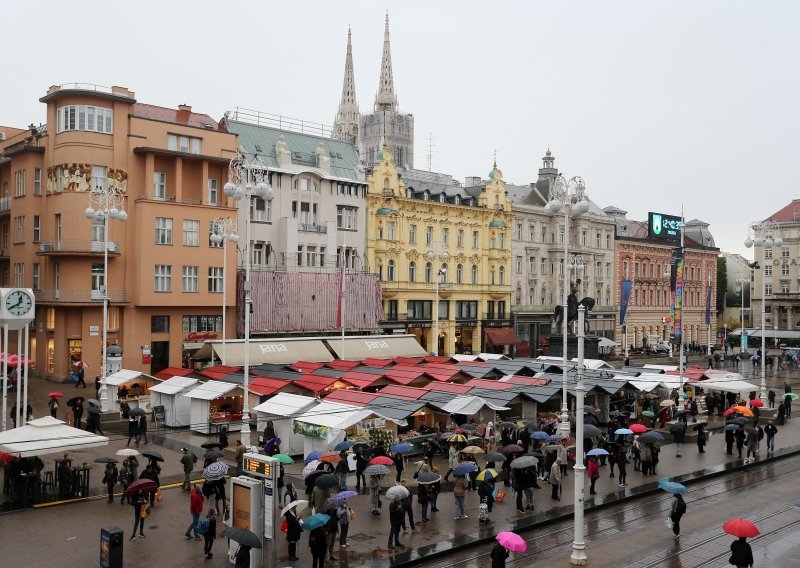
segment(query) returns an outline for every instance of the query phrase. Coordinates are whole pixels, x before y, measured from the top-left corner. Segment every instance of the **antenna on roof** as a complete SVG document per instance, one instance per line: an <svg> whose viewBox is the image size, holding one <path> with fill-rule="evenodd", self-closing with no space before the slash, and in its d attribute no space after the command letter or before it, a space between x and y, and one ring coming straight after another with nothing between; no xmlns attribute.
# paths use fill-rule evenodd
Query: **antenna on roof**
<svg viewBox="0 0 800 568"><path fill-rule="evenodd" d="M426 157L427 169L429 172L432 171L432 162L433 156L436 152L435 140L432 136L432 132L429 132L427 143L425 147L426 153Z"/></svg>

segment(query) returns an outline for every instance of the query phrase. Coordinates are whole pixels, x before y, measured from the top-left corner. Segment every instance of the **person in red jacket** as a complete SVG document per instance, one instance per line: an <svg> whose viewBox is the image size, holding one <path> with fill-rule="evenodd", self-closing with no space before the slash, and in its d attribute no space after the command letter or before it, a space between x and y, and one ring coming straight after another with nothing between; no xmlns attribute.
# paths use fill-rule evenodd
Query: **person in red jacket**
<svg viewBox="0 0 800 568"><path fill-rule="evenodd" d="M193 490L190 494L190 512L192 516L192 521L185 533L186 538L192 538L192 531L194 531L194 536L195 540L201 540L201 536L197 532L197 525L199 521L199 517L203 510L205 498L203 495L199 484L195 484Z"/></svg>
<svg viewBox="0 0 800 568"><path fill-rule="evenodd" d="M595 489L595 483L599 477L599 467L597 461L595 457L591 456L588 461L587 468L587 474L589 478L591 483L590 488L590 494L596 494Z"/></svg>

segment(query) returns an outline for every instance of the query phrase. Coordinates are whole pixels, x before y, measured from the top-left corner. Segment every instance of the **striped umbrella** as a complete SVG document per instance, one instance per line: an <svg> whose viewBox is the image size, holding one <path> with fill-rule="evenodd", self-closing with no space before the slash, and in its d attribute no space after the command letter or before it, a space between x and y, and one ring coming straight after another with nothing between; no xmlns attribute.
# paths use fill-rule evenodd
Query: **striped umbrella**
<svg viewBox="0 0 800 568"><path fill-rule="evenodd" d="M447 438L448 442L463 443L467 443L467 437L462 434L454 434Z"/></svg>
<svg viewBox="0 0 800 568"><path fill-rule="evenodd" d="M386 475L390 473L390 469L383 465L369 465L364 471L365 476L371 476Z"/></svg>
<svg viewBox="0 0 800 568"><path fill-rule="evenodd" d="M493 469L489 468L480 472L475 478L479 481L490 481L496 479L499 475L497 471Z"/></svg>
<svg viewBox="0 0 800 568"><path fill-rule="evenodd" d="M203 477L207 480L211 481L215 481L223 478L228 471L229 470L229 466L222 462L214 462L203 470Z"/></svg>

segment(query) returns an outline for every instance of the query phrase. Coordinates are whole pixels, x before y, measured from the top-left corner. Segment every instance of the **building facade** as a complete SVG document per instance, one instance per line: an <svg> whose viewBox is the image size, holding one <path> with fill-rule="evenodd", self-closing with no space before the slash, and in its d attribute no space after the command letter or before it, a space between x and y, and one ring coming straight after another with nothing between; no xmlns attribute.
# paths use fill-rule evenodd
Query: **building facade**
<svg viewBox="0 0 800 568"><path fill-rule="evenodd" d="M236 152L236 138L208 116L183 105L172 109L137 102L134 93L123 87L106 88L75 84L51 87L40 101L46 105L46 123L0 141L0 184L3 194L0 204L0 236L3 252L0 269L3 285L34 288L37 305L30 349L37 363L36 372L60 378L66 377L79 359L89 364L87 375L100 374L102 357L103 301L105 283L109 299L108 341L123 348L123 367L153 373L186 360L203 339L222 335L222 286L228 290L228 315L234 316L235 279L224 277L222 251L208 239L214 218L237 215L234 203L222 194L229 161ZM109 220L108 236L102 220L86 218L90 189L114 187L123 193L127 221ZM229 246L227 264L235 267L236 250ZM104 271L104 245L108 242L108 271ZM235 321L229 317L227 335L232 336Z"/></svg>
<svg viewBox="0 0 800 568"><path fill-rule="evenodd" d="M742 326L746 328L752 327L752 317L751 302L753 290L754 271L750 268L748 260L740 255L731 253L722 253L726 268L726 285L723 311L720 324L727 327L728 333ZM722 284L720 279L720 287Z"/></svg>
<svg viewBox="0 0 800 568"><path fill-rule="evenodd" d="M671 314L671 287L670 276L672 249L680 246L680 240L666 240L649 237L648 222L627 220L625 211L615 207L608 207L604 210L615 219L615 252L616 256L615 295L620 298L623 280L632 280L632 289L623 326L618 325L616 332L617 341L638 348L646 345L645 337L654 335L666 340L670 338L674 325ZM693 220L685 223L682 326L682 342L706 346L709 341L709 326L706 322L706 312L710 308L710 326L711 342L715 341L717 325L716 312L717 259L719 252L705 222Z"/></svg>
<svg viewBox="0 0 800 568"><path fill-rule="evenodd" d="M437 192L408 185L400 177L391 151L385 146L367 177L369 185L367 200L367 253L369 265L377 272L382 284L385 319L384 330L404 330L413 334L428 351L443 354L478 352L493 346L501 350L508 344L506 330L510 331L511 280L510 275L511 243L510 235L511 209L500 170L495 166L490 173L490 180L475 196L460 188ZM438 279L438 342L434 332L436 326L436 279ZM437 254L435 258L428 258L429 250Z"/></svg>
<svg viewBox="0 0 800 568"><path fill-rule="evenodd" d="M515 329L531 354L548 351L550 334L561 335L561 330L552 328L555 306L563 304L564 280L564 214L549 215L544 207L550 198L550 185L558 174L551 151L548 148L536 182L526 186L508 186L514 218L512 224L512 282L513 290L512 307ZM578 298L591 297L597 302L588 317L589 333L613 339L618 311L617 298L614 292L614 219L590 200L590 209L586 214L571 218L569 236L569 255L581 255L583 266L570 275L570 281L577 290Z"/></svg>

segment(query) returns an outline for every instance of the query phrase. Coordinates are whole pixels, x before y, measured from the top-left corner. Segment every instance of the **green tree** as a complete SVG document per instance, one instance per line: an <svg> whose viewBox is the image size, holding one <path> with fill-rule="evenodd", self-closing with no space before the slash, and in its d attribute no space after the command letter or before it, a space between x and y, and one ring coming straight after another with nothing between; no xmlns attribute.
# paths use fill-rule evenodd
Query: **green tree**
<svg viewBox="0 0 800 568"><path fill-rule="evenodd" d="M716 311L718 315L723 313L725 306L727 287L727 271L726 258L720 255L717 259L717 281L716 304Z"/></svg>

